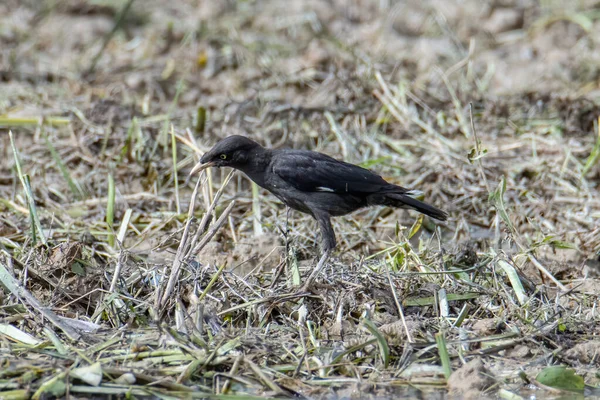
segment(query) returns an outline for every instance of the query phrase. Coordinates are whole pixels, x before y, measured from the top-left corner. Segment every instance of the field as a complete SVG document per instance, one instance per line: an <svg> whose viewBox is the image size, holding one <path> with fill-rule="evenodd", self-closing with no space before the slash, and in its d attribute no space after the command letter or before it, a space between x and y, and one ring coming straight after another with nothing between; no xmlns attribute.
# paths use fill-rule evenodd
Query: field
<svg viewBox="0 0 600 400"><path fill-rule="evenodd" d="M578 398L599 396L600 335L598 303L600 293L600 10L596 1L512 0L494 1L301 0L139 1L127 0L5 0L0 3L0 399L53 398L399 398ZM425 201L450 213L443 224L408 210L370 208L333 220L339 245L310 293L297 291L320 257L318 226L310 216L291 211L240 173L216 168L196 176L188 176L199 157L220 139L233 134L247 135L269 148L313 149L378 172L390 182L423 191Z"/></svg>

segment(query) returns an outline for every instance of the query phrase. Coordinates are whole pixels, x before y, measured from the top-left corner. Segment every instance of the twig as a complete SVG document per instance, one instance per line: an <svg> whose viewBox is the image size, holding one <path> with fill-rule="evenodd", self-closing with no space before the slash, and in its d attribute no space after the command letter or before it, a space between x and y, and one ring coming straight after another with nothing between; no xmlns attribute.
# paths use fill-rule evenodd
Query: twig
<svg viewBox="0 0 600 400"><path fill-rule="evenodd" d="M388 280L394 299L396 305L404 328L406 333L407 339L409 343L413 343L413 340L407 325L404 314L403 309L399 300L390 275L389 265L386 264L386 273Z"/></svg>
<svg viewBox="0 0 600 400"><path fill-rule="evenodd" d="M119 278L122 268L123 264L124 254L122 248L119 254L119 255L111 283L109 290L109 292L114 292L116 287L117 282Z"/></svg>
<svg viewBox="0 0 600 400"><path fill-rule="evenodd" d="M233 175L235 170L232 170L227 176L218 190L209 206L207 207L204 215L200 223L187 251L184 254L184 258L188 258L193 252L197 252L196 247L196 243L198 242L199 238L206 230L211 218L213 212L225 188L231 179ZM204 197L205 203L206 204L208 198Z"/></svg>
<svg viewBox="0 0 600 400"><path fill-rule="evenodd" d="M532 264L557 285L563 292L567 292L569 290L559 281L540 263L539 262L532 254L529 254L528 257Z"/></svg>
<svg viewBox="0 0 600 400"><path fill-rule="evenodd" d="M192 254L197 254L212 238L225 222L234 205L235 205L235 201L231 201L229 205L223 212L219 218L211 228L197 245L192 249Z"/></svg>
<svg viewBox="0 0 600 400"><path fill-rule="evenodd" d="M473 106L472 101L469 105L469 111L471 127L474 136L477 161L478 166L481 177L485 184L487 192L490 193L490 187L486 176L483 168L482 161L481 146L474 123L473 114Z"/></svg>
<svg viewBox="0 0 600 400"><path fill-rule="evenodd" d="M159 289L156 293L155 304L158 313L156 314L157 318L161 313L161 311L170 295L178 278L181 265L183 259L183 255L188 248L188 237L191 224L193 220L193 212L195 205L195 201L201 180L201 175L198 179L192 195L188 212L188 217L182 238L178 247L176 255L174 259L166 289L161 298Z"/></svg>

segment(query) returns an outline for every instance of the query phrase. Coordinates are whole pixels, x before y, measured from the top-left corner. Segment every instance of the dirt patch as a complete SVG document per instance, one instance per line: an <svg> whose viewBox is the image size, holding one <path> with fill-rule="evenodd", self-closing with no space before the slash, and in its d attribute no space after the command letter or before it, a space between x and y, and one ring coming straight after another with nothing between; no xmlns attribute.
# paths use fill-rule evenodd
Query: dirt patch
<svg viewBox="0 0 600 400"><path fill-rule="evenodd" d="M457 370L453 372L448 380L449 398L474 399L478 399L483 397L486 390L495 383L490 373L481 359L477 358L472 360Z"/></svg>
<svg viewBox="0 0 600 400"><path fill-rule="evenodd" d="M267 233L251 238L246 238L242 241L229 245L228 251L224 251L223 245L218 242L209 243L197 256L198 260L203 263L221 265L225 262L239 273L250 272L255 268L261 266L265 269L270 270L279 264L283 250L281 239L278 235L271 233ZM262 270L253 272L260 274Z"/></svg>
<svg viewBox="0 0 600 400"><path fill-rule="evenodd" d="M577 344L570 349L566 350L565 355L568 359L579 363L588 364L596 366L600 365L600 342L592 340L592 341Z"/></svg>

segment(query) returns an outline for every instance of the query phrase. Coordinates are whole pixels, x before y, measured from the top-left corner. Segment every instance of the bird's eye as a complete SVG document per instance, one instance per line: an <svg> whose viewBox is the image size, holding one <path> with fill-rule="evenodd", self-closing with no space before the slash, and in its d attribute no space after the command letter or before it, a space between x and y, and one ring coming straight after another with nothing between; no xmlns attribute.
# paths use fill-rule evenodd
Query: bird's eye
<svg viewBox="0 0 600 400"><path fill-rule="evenodd" d="M227 155L225 154L221 154L220 157L221 159L225 160L227 157Z"/></svg>

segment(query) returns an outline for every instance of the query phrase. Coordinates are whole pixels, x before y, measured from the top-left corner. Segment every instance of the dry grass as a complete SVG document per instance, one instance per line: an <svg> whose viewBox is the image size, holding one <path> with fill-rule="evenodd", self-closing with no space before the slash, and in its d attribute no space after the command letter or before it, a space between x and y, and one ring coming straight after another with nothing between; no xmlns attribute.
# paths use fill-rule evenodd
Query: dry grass
<svg viewBox="0 0 600 400"><path fill-rule="evenodd" d="M479 2L439 3L276 1L134 3L114 1L21 2L9 0L0 6L0 278L0 398L71 396L86 398L115 396L198 398L409 396L424 391L441 396L451 373L474 359L482 359L492 380L481 388L449 386L457 395L526 395L530 382L545 365L571 365L590 387L596 385L600 243L600 141L594 60L589 51L597 43L597 12L584 2L569 10L551 1L538 5L515 1L507 8L481 9ZM311 218L287 210L237 172L214 170L194 180L186 177L196 160L219 138L241 132L271 147L311 148L378 171L388 180L424 191L427 201L451 213L449 221L440 225L403 210L369 209L335 220L339 249L319 279L315 295L295 294L295 288L316 263L318 238Z"/></svg>

